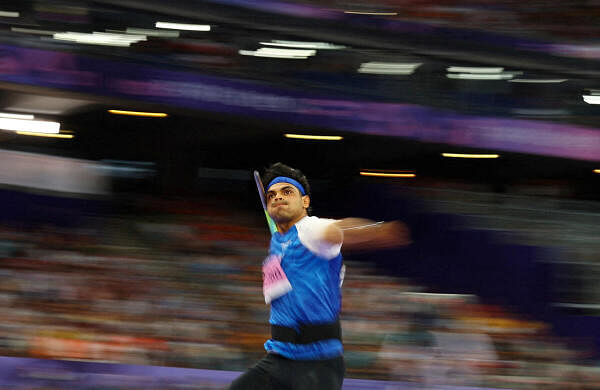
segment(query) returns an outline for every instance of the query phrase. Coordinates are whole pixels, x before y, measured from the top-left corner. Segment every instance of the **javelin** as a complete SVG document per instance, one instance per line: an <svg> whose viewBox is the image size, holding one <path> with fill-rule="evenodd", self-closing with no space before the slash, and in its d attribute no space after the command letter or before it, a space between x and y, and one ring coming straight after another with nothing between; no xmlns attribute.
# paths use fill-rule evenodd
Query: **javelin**
<svg viewBox="0 0 600 390"><path fill-rule="evenodd" d="M255 170L253 173L255 182L257 186L257 188L261 202L265 215L271 234L273 234L277 231L277 227L275 223L269 215L267 209L266 199L263 185L259 173Z"/></svg>

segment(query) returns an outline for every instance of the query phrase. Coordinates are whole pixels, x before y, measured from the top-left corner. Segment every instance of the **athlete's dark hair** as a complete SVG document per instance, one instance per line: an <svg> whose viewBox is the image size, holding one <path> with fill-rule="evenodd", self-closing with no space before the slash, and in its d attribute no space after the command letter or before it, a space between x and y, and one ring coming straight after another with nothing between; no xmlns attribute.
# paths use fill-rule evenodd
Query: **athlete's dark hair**
<svg viewBox="0 0 600 390"><path fill-rule="evenodd" d="M311 196L311 191L309 183L305 175L299 170L286 165L280 162L278 162L269 166L265 171L262 177L263 184L265 187L265 193L268 189L267 187L272 180L277 177L282 176L291 178L297 181L304 187L306 195ZM310 216L311 210L311 206L306 210Z"/></svg>

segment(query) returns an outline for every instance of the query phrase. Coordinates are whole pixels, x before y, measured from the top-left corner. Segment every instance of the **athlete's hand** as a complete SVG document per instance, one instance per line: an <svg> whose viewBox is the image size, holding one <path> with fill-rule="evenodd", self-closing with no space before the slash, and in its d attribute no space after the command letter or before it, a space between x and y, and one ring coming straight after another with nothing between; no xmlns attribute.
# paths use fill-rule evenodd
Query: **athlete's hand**
<svg viewBox="0 0 600 390"><path fill-rule="evenodd" d="M411 244L412 242L409 229L402 221L390 221L380 225L379 230L376 234L376 240L379 248L390 248L404 246Z"/></svg>

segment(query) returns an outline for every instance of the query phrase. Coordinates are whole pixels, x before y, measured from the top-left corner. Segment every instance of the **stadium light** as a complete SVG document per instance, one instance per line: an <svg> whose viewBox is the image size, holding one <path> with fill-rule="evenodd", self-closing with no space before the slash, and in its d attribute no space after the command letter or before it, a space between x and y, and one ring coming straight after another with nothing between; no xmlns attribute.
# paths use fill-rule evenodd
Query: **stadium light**
<svg viewBox="0 0 600 390"><path fill-rule="evenodd" d="M0 113L0 118L20 119L25 120L31 120L35 119L34 115L30 114L24 114L4 113Z"/></svg>
<svg viewBox="0 0 600 390"><path fill-rule="evenodd" d="M341 136L333 136L317 135L295 134L294 134L287 133L283 135L287 138L296 139L318 140L338 141L343 139L343 137Z"/></svg>
<svg viewBox="0 0 600 390"><path fill-rule="evenodd" d="M156 28L171 29L177 30L200 31L211 31L211 25L190 24L186 24L166 22L156 22L155 26Z"/></svg>
<svg viewBox="0 0 600 390"><path fill-rule="evenodd" d="M448 73L447 78L453 79L476 80L509 80L515 76L511 73L491 74L469 73Z"/></svg>
<svg viewBox="0 0 600 390"><path fill-rule="evenodd" d="M589 104L600 104L600 95L582 95L584 102L588 103Z"/></svg>
<svg viewBox="0 0 600 390"><path fill-rule="evenodd" d="M417 174L413 173L401 173L381 172L377 172L361 171L358 173L362 176L378 177L391 178L415 178Z"/></svg>
<svg viewBox="0 0 600 390"><path fill-rule="evenodd" d="M413 73L423 63L400 63L378 62L365 62L367 63L362 63L358 71L360 73L381 74L396 75L409 75Z"/></svg>
<svg viewBox="0 0 600 390"><path fill-rule="evenodd" d="M17 18L21 15L20 14L19 12L5 11L0 11L0 17L8 17Z"/></svg>
<svg viewBox="0 0 600 390"><path fill-rule="evenodd" d="M328 50L343 49L347 46L333 44L324 42L315 42L297 41L277 40L273 40L270 42L260 42L261 45L270 46L285 47L303 49Z"/></svg>
<svg viewBox="0 0 600 390"><path fill-rule="evenodd" d="M446 69L448 73L447 73L446 77L452 79L475 80L509 80L514 78L515 76L524 73L519 71L504 71L504 67L480 67L458 66L451 66Z"/></svg>
<svg viewBox="0 0 600 390"><path fill-rule="evenodd" d="M84 33L74 32L66 32L62 33L56 33L52 35L55 40L69 41L84 44L98 45L127 47L134 43L141 41L144 41L148 38L144 35L123 34L103 32Z"/></svg>
<svg viewBox="0 0 600 390"><path fill-rule="evenodd" d="M60 32L58 31L42 30L25 28L15 27L11 27L11 31L21 33L35 34L42 35L52 35Z"/></svg>
<svg viewBox="0 0 600 390"><path fill-rule="evenodd" d="M46 121L31 120L8 118L4 118L0 117L0 130L17 131L26 131L40 133L44 133L55 134L59 133L60 125L58 122Z"/></svg>
<svg viewBox="0 0 600 390"><path fill-rule="evenodd" d="M486 159L493 159L501 157L497 154L471 154L449 153L442 153L443 158L444 157L453 158L465 158Z"/></svg>
<svg viewBox="0 0 600 390"><path fill-rule="evenodd" d="M279 58L292 59L305 59L316 54L316 50L312 49L291 49L269 48L260 48L254 51L244 50L240 50L237 52L241 55L260 57Z"/></svg>
<svg viewBox="0 0 600 390"><path fill-rule="evenodd" d="M40 133L36 132L20 131L15 132L19 135L33 136L44 137L55 138L70 139L74 138L74 135L70 134L56 134Z"/></svg>
<svg viewBox="0 0 600 390"><path fill-rule="evenodd" d="M509 80L509 82L522 83L561 83L566 81L569 79L529 79L519 78L517 79L513 79Z"/></svg>
<svg viewBox="0 0 600 390"><path fill-rule="evenodd" d="M487 74L502 73L504 69L503 67L473 67L455 66L451 66L447 68L447 72L467 73L478 74Z"/></svg>
<svg viewBox="0 0 600 390"><path fill-rule="evenodd" d="M375 11L357 11L347 10L349 11L344 11L344 13L349 14L367 15L382 16L396 16L399 14L396 12L387 12L379 11L381 12Z"/></svg>
<svg viewBox="0 0 600 390"><path fill-rule="evenodd" d="M112 114L119 115L137 116L148 117L152 117L163 118L168 116L168 114L166 113L150 112L143 112L131 111L123 110L111 109L107 111Z"/></svg>

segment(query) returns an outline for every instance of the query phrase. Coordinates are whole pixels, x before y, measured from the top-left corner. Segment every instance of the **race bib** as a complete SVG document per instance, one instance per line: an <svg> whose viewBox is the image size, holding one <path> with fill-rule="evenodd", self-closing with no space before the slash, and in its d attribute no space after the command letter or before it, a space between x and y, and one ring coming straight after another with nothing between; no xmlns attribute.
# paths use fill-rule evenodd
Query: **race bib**
<svg viewBox="0 0 600 390"><path fill-rule="evenodd" d="M292 290L292 287L284 271L281 266L281 256L272 255L267 258L263 264L263 292L265 299L265 303L267 304Z"/></svg>

